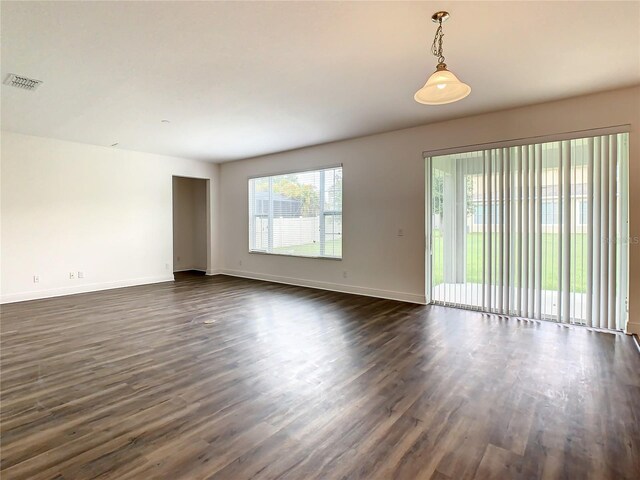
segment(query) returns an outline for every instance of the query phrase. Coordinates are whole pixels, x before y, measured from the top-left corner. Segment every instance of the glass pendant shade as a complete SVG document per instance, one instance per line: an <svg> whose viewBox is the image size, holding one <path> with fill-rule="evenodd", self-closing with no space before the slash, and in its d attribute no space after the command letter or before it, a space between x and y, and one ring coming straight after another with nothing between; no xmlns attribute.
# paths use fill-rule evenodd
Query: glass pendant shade
<svg viewBox="0 0 640 480"><path fill-rule="evenodd" d="M470 94L471 90L470 86L462 82L451 72L447 70L445 64L439 64L436 71L429 78L424 86L416 92L414 99L421 104L432 105L438 105L450 103L463 99Z"/></svg>

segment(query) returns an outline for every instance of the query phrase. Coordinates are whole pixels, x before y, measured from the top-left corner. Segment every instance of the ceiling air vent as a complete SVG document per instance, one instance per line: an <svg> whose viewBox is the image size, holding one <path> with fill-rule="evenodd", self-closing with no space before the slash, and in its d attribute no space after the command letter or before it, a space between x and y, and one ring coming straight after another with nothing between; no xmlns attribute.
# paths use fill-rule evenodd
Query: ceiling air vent
<svg viewBox="0 0 640 480"><path fill-rule="evenodd" d="M31 91L35 90L39 85L43 83L42 81L25 77L20 75L13 74L9 74L7 78L4 82L5 85L7 85Z"/></svg>

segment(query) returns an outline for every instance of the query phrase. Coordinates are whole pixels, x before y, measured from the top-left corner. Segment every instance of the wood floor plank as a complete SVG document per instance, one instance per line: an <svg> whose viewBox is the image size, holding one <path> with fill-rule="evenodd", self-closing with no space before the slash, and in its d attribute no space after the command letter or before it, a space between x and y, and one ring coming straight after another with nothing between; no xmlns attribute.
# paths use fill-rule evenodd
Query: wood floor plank
<svg viewBox="0 0 640 480"><path fill-rule="evenodd" d="M3 305L0 329L0 474L3 480L78 479L335 479L636 479L640 470L640 356L630 337L582 328L337 293L222 276L210 277L182 274L175 282Z"/></svg>

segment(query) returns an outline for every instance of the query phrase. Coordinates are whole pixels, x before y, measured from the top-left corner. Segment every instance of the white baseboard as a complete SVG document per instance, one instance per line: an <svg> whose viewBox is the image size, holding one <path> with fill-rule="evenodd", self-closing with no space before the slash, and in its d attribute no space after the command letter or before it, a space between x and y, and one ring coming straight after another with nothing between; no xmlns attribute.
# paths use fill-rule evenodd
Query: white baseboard
<svg viewBox="0 0 640 480"><path fill-rule="evenodd" d="M400 301L419 304L426 304L426 299L425 295L412 294L403 292L385 290L319 281L257 273L235 270L222 269L219 273L226 275L285 284L346 293Z"/></svg>
<svg viewBox="0 0 640 480"><path fill-rule="evenodd" d="M640 336L640 324L638 323L628 322L626 328L626 333L633 334Z"/></svg>
<svg viewBox="0 0 640 480"><path fill-rule="evenodd" d="M238 277L312 288L347 293L420 304L425 304L425 296L400 292L325 282L264 274L259 274L243 271L222 269L205 271L208 276L223 274ZM3 295L0 298L0 304L10 303L69 295L140 285L175 281L172 274L167 276L149 277L110 282L98 283L19 293Z"/></svg>
<svg viewBox="0 0 640 480"><path fill-rule="evenodd" d="M125 287L174 281L173 275L168 275L164 276L148 277L132 279L110 282L96 283L57 288L53 289L25 292L3 295L0 298L0 304L12 303L17 302L47 298L84 293Z"/></svg>

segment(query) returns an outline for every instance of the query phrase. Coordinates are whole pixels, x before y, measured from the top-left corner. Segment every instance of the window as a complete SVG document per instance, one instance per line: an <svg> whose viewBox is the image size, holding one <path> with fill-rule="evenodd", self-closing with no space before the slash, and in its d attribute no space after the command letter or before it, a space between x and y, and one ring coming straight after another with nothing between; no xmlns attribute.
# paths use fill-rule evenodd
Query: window
<svg viewBox="0 0 640 480"><path fill-rule="evenodd" d="M628 292L628 186L629 137L625 132L583 138L517 146L507 146L479 151L427 157L428 207L431 211L431 221L427 225L431 253L426 266L431 278L430 300L435 303L523 317L579 324L607 329L623 329L627 321L626 301Z"/></svg>
<svg viewBox="0 0 640 480"><path fill-rule="evenodd" d="M254 252L309 257L342 258L342 167L341 167L249 179L249 251Z"/></svg>
<svg viewBox="0 0 640 480"><path fill-rule="evenodd" d="M588 223L588 203L586 200L582 200L579 202L580 210L579 209L578 224L580 225L587 225Z"/></svg>
<svg viewBox="0 0 640 480"><path fill-rule="evenodd" d="M542 201L541 225L555 225L559 223L559 206L558 201Z"/></svg>

